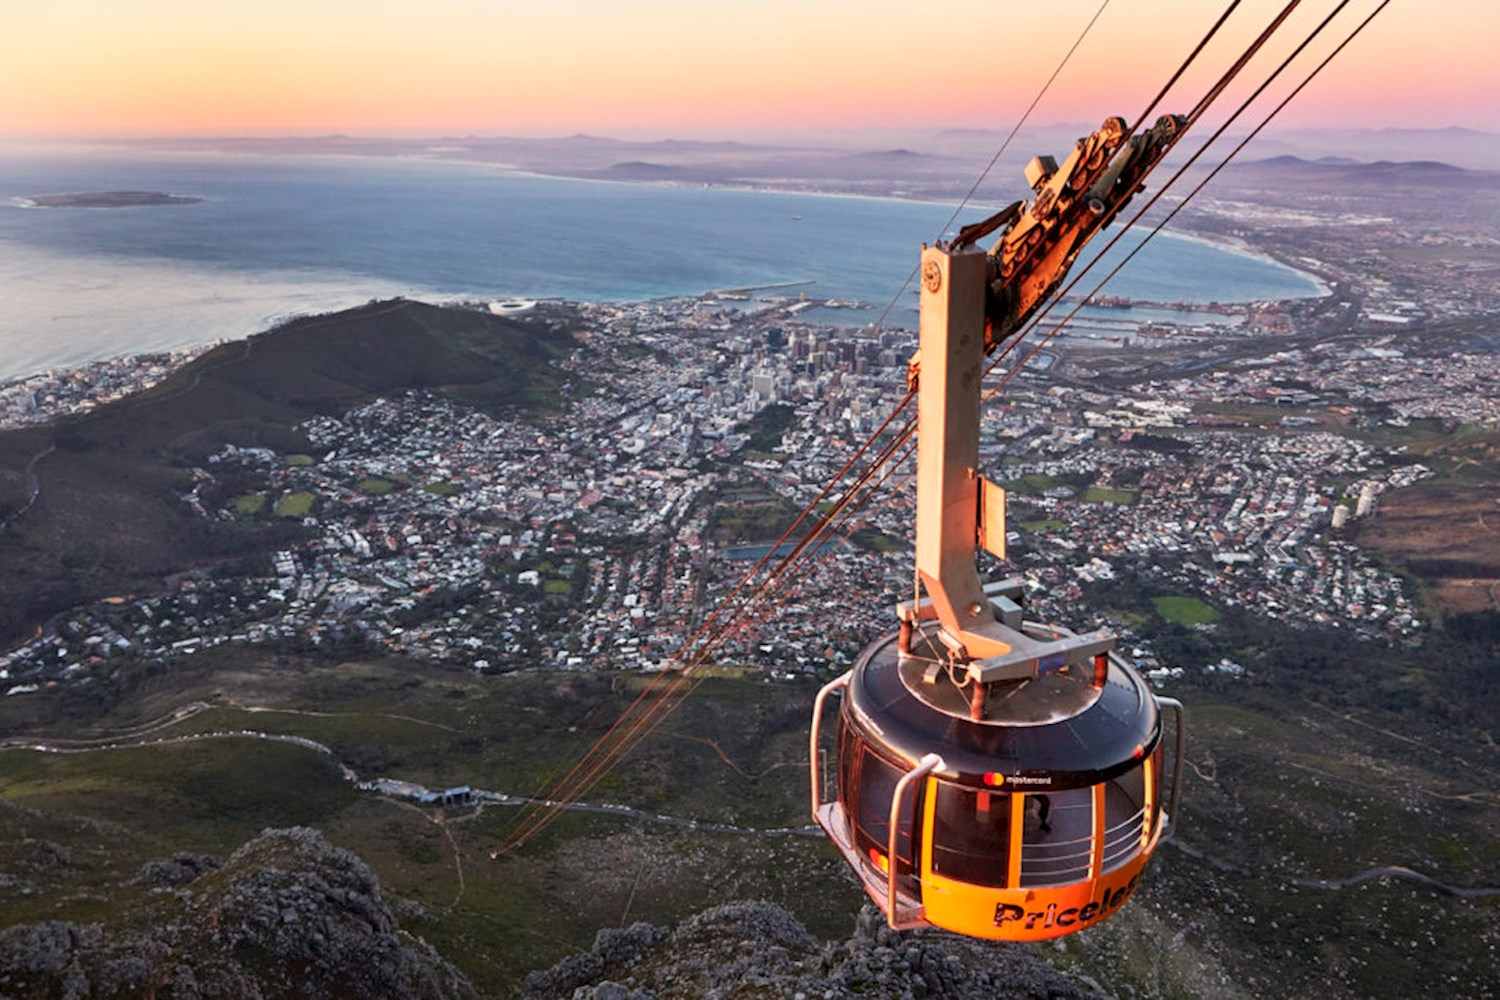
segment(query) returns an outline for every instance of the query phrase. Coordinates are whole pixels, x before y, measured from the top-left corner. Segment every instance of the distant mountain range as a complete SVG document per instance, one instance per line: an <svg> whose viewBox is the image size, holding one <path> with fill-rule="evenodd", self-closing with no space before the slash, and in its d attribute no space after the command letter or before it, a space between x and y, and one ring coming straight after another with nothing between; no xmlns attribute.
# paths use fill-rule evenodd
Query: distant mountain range
<svg viewBox="0 0 1500 1000"><path fill-rule="evenodd" d="M581 134L543 138L469 135L428 138L401 138L336 135L301 137L177 137L126 141L126 145L187 150L265 154L320 154L421 157L475 162L551 175L609 180L720 185L950 199L964 194L1008 136L1008 130L949 129L945 130L871 133L861 145L859 135L818 136L809 141L754 143L730 140L627 139ZM1470 170L1500 170L1500 135L1461 128L1423 130L1284 131L1258 137L1245 154L1250 157L1288 157L1320 163L1332 156L1367 162L1435 162ZM1062 156L1077 139L1098 125L1072 123L1029 126L1017 135L988 176L1010 196L1024 194L1020 170L1034 154Z"/></svg>
<svg viewBox="0 0 1500 1000"><path fill-rule="evenodd" d="M1329 156L1340 156L1370 161L1435 161L1473 170L1500 170L1500 134L1459 127L1428 129L1357 129L1276 131L1257 138L1249 151L1254 155L1289 154L1311 159Z"/></svg>
<svg viewBox="0 0 1500 1000"><path fill-rule="evenodd" d="M1348 185L1401 185L1420 184L1425 186L1500 189L1500 170L1471 170L1432 160L1362 162L1351 158L1330 156L1311 160L1288 154L1267 159L1233 163L1225 172L1241 179L1256 174L1286 182L1321 184L1338 183Z"/></svg>

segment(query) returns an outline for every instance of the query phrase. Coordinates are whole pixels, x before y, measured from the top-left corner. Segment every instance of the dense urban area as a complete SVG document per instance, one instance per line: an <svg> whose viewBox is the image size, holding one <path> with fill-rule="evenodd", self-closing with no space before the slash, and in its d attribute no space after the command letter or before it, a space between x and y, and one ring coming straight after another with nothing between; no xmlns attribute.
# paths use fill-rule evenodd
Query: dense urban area
<svg viewBox="0 0 1500 1000"><path fill-rule="evenodd" d="M824 489L900 403L915 335L909 330L837 327L809 321L806 297L745 290L631 304L511 303L506 313L577 336L569 381L551 411L498 417L463 408L434 393L412 392L307 423L305 454L228 446L197 469L182 502L203 519L283 519L306 526L305 541L276 553L252 572L184 574L164 593L117 597L69 612L0 659L0 684L11 695L107 675L129 660L169 661L221 643L378 647L487 672L543 667L660 669L684 654L692 634L754 566L777 562L776 539L804 506L829 513L844 487ZM1470 349L1425 351L1411 331L1484 315L1489 288L1481 271L1456 270L1439 286L1384 252L1389 221L1355 214L1330 230L1229 197L1199 207L1200 228L1226 240L1252 228L1279 257L1318 276L1329 293L1296 302L1222 305L1174 319L1169 309L1099 298L1085 312L1094 327L1130 332L1108 338L1063 332L1002 386L1000 364L983 418L981 465L1010 490L1009 561L988 571L1023 578L1035 615L1078 627L1111 627L1156 682L1191 671L1239 675L1240 663L1162 662L1135 622L1108 617L1086 598L1125 574L1150 583L1163 617L1209 631L1224 609L1240 606L1293 627L1315 624L1346 631L1352 640L1419 642L1424 624L1405 583L1350 540L1351 526L1379 514L1382 495L1431 475L1391 437L1370 432L1422 422L1494 425L1500 418L1497 353L1481 336ZM828 534L789 585L753 607L758 622L725 638L715 658L791 672L848 664L864 642L892 625L891 606L912 591L910 453L901 449L849 516L832 515ZM10 427L70 413L151 385L191 353L111 361L0 385L0 422ZM1463 253L1483 238L1460 231L1447 237ZM1335 239L1356 264L1333 265Z"/></svg>

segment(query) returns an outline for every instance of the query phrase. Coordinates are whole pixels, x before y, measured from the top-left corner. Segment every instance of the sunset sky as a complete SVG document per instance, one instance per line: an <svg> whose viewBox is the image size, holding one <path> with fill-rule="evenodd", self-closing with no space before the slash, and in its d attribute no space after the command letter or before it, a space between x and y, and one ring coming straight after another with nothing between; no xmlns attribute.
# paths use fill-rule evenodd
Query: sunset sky
<svg viewBox="0 0 1500 1000"><path fill-rule="evenodd" d="M9 4L0 19L0 136L120 136L150 134L565 134L580 131L725 138L796 130L1009 125L1020 114L1099 5L1098 0L895 3L884 0L764 0L735 4L680 0L52 0ZM1291 125L1439 127L1453 125L1500 131L1500 4L1493 0L1396 0L1280 120ZM1037 113L1035 122L1085 121L1141 108L1223 8L1207 0L1114 0ZM1229 48L1282 4L1247 0L1236 15L1234 40L1209 52L1218 67L1233 57ZM1332 0L1305 0L1287 34L1312 24L1334 6ZM1186 82L1179 106L1204 88L1200 77ZM1351 0L1349 11L1362 17L1377 0Z"/></svg>

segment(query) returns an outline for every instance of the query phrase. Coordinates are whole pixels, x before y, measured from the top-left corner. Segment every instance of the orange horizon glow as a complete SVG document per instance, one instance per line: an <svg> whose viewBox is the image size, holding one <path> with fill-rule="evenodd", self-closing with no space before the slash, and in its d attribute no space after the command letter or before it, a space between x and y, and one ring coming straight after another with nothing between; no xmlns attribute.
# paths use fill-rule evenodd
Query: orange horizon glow
<svg viewBox="0 0 1500 1000"><path fill-rule="evenodd" d="M546 5L457 0L328 0L312 5L281 0L205 4L183 0L57 0L7 12L0 75L0 135L50 137L178 135L546 133L642 131L667 134L728 136L747 131L892 127L999 127L1016 121L1093 13L1096 3L1013 6L963 0L938 8L873 0L766 0L756 5L700 5L677 0L564 0ZM1459 126L1500 131L1500 69L1488 50L1500 33L1500 5L1488 0L1449 0L1442 17L1396 2L1292 105L1278 123L1305 126ZM1177 0L1120 0L1111 4L1034 115L1036 121L1086 121L1139 111L1216 17L1220 6ZM1222 67L1282 3L1246 1L1208 57ZM1331 0L1296 13L1287 35L1300 35L1333 7ZM1200 72L1163 109L1187 104L1208 85ZM1376 0L1356 0L1343 30L1376 6ZM1268 67L1289 49L1283 44L1265 53Z"/></svg>

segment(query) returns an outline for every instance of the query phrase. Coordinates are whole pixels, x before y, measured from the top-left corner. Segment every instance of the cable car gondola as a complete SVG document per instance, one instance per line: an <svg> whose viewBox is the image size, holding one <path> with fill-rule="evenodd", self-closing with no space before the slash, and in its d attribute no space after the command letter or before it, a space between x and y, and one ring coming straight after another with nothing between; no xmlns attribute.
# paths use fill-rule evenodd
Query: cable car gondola
<svg viewBox="0 0 1500 1000"><path fill-rule="evenodd" d="M1170 830L1163 804L1163 704L1177 713L1171 794L1175 800L1184 733L1179 702L1154 697L1136 672L1114 652L1069 661L1062 655L1031 679L980 686L978 719L974 696L949 668L935 627L916 628L907 647L896 632L867 647L851 671L822 688L813 714L813 813L896 929L933 925L972 936L1011 940L1041 940L1079 930L1113 913L1128 899L1160 838ZM834 691L844 694L837 720L838 799L822 803L817 754L824 701ZM1044 646L1079 638L1024 622L1021 632ZM1020 584L1013 581L997 596L1010 603Z"/></svg>
<svg viewBox="0 0 1500 1000"><path fill-rule="evenodd" d="M1082 140L1061 169L1050 157L1034 159L1026 174L1038 196L1030 208L1018 204L922 253L920 345L909 375L918 396L916 563L924 597L897 606L899 629L866 648L851 671L821 689L814 706L811 736L812 813L895 929L934 926L979 938L1036 941L1076 932L1115 913L1135 890L1145 864L1169 828L1179 783L1184 733L1181 703L1155 697L1106 632L1078 633L1025 620L1023 588L1018 580L983 586L974 562L978 548L1005 555L1004 490L980 477L977 466L981 370L984 355L1015 335L1058 285L1085 242L1124 207L1144 176L1181 133L1182 120L1168 116L1142 135L1128 137L1119 118ZM837 722L837 798L826 802L820 749L825 702L835 691L843 695ZM1175 714L1170 784L1164 789L1164 706ZM1003 235L989 254L974 247L973 240L998 229Z"/></svg>

